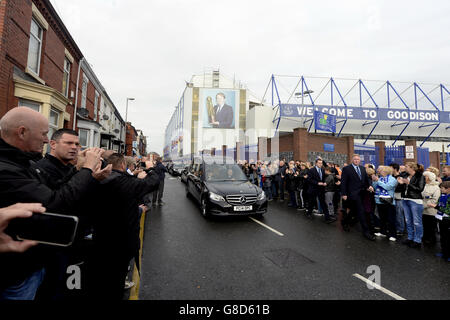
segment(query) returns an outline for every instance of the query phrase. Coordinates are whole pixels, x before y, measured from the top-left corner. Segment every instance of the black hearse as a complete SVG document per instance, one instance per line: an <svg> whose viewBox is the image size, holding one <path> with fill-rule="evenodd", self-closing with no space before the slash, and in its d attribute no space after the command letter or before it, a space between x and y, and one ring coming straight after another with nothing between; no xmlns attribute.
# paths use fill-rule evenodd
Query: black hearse
<svg viewBox="0 0 450 320"><path fill-rule="evenodd" d="M169 174L170 174L173 176L181 176L182 171L185 169L185 165L181 162L174 162L170 168L168 170Z"/></svg>
<svg viewBox="0 0 450 320"><path fill-rule="evenodd" d="M207 217L211 215L225 216L226 215L252 215L261 216L267 212L267 200L263 191L257 186L249 182L242 170L233 159L227 158L220 156L204 156L200 158L194 158L188 170L186 189L186 195L195 199L200 205L203 216Z"/></svg>

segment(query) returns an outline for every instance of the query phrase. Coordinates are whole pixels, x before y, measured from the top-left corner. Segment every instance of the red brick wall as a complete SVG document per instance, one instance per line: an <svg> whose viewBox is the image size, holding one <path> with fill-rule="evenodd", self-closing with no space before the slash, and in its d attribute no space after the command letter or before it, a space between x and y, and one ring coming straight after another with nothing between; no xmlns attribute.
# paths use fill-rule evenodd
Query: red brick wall
<svg viewBox="0 0 450 320"><path fill-rule="evenodd" d="M347 155L348 162L354 151L354 141L353 137L334 137L329 135L308 133L306 129L295 129L293 133L279 138L279 152L294 152L294 159L296 160L307 161L308 157L308 152L321 152L326 154L328 152L324 152L324 143L334 144L335 148L335 153L343 154ZM272 139L267 139L267 152L272 154Z"/></svg>
<svg viewBox="0 0 450 320"><path fill-rule="evenodd" d="M32 13L30 1L22 0L8 0L0 2L2 19L0 21L1 38L0 57L0 117L10 109L18 105L18 99L14 98L13 93L14 93L12 79L13 66L15 65L24 71L27 63L29 35L30 31Z"/></svg>
<svg viewBox="0 0 450 320"><path fill-rule="evenodd" d="M127 129L126 130L126 155L128 156L132 156L133 154L132 150L133 146L133 141L136 141L136 132L134 127L128 123L126 125Z"/></svg>
<svg viewBox="0 0 450 320"><path fill-rule="evenodd" d="M14 95L13 70L14 65L24 72L27 65L29 40L32 15L32 1L28 0L2 0L0 3L0 117L4 115L7 111L18 105L18 100ZM69 90L69 100L70 98L70 91L75 91L78 66L78 61L81 57L81 53L77 52L69 42L69 40L63 36L56 22L54 17L51 16L50 11L44 0L34 0L34 2L44 16L49 24L48 30L44 31L41 58L40 72L39 75L48 85L61 93L62 87L65 50L66 47L75 59L71 67ZM66 110L71 116L71 121L66 125L71 129L73 125L73 106L68 105Z"/></svg>

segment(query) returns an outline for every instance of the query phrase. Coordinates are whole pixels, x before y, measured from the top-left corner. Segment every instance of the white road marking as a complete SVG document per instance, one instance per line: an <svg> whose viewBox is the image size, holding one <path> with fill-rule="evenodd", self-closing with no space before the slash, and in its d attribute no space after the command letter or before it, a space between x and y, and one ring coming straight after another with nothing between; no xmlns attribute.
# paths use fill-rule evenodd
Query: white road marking
<svg viewBox="0 0 450 320"><path fill-rule="evenodd" d="M397 300L406 300L406 299L379 285L372 281L371 281L360 275L355 273L353 276L365 282L370 285L376 289L381 291L386 294Z"/></svg>
<svg viewBox="0 0 450 320"><path fill-rule="evenodd" d="M284 236L284 234L272 228L252 217L249 217L250 219L264 227L280 236Z"/></svg>

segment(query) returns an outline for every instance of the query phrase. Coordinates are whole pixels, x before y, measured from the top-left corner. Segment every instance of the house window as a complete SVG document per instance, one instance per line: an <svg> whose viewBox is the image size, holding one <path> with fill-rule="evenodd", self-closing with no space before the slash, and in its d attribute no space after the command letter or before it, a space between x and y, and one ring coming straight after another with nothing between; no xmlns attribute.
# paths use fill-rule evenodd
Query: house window
<svg viewBox="0 0 450 320"><path fill-rule="evenodd" d="M94 139L93 143L93 147L97 147L98 145L98 141L97 143L98 137L98 133L94 131L94 135L93 139Z"/></svg>
<svg viewBox="0 0 450 320"><path fill-rule="evenodd" d="M109 149L109 139L102 137L101 140L100 147L105 149Z"/></svg>
<svg viewBox="0 0 450 320"><path fill-rule="evenodd" d="M35 102L28 100L23 99L19 99L19 103L18 106L21 107L27 107L32 109L38 112L40 112L40 103Z"/></svg>
<svg viewBox="0 0 450 320"><path fill-rule="evenodd" d="M83 148L88 148L89 144L89 130L85 129L79 129L79 138L80 144L82 147Z"/></svg>
<svg viewBox="0 0 450 320"><path fill-rule="evenodd" d="M94 109L94 119L96 122L97 118L98 110L97 110L98 108L99 94L96 90L95 92Z"/></svg>
<svg viewBox="0 0 450 320"><path fill-rule="evenodd" d="M81 104L81 108L86 108L87 89L87 88L89 80L84 74L83 76L82 91Z"/></svg>
<svg viewBox="0 0 450 320"><path fill-rule="evenodd" d="M27 65L30 70L37 75L39 75L40 62L41 58L41 54L43 34L43 28L32 18L31 25L30 38L29 42L28 61Z"/></svg>
<svg viewBox="0 0 450 320"><path fill-rule="evenodd" d="M50 112L49 121L49 126L48 139L50 140L54 132L55 132L59 129L59 125L60 113L58 110L51 108ZM50 146L48 143L47 148L47 152L50 152Z"/></svg>
<svg viewBox="0 0 450 320"><path fill-rule="evenodd" d="M71 64L67 57L66 57L64 61L64 70L63 81L62 92L66 98L67 96L68 98L70 79L70 74Z"/></svg>

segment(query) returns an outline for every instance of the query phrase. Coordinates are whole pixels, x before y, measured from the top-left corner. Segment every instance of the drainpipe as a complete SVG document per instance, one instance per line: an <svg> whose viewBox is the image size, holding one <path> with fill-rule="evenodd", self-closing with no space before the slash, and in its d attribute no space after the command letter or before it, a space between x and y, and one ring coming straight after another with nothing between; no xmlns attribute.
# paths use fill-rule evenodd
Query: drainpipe
<svg viewBox="0 0 450 320"><path fill-rule="evenodd" d="M85 59L83 56L79 63L77 78L76 90L75 99L74 111L73 120L73 130L75 130L76 126L76 122L77 118L76 113L77 115L77 105L78 97L79 81L81 65Z"/></svg>

